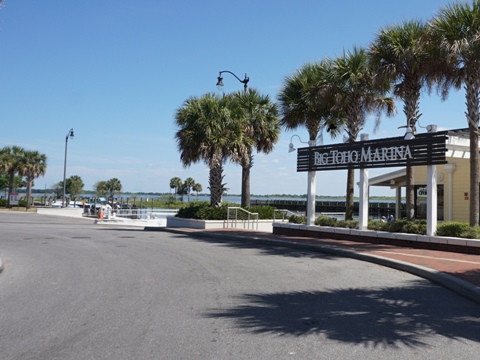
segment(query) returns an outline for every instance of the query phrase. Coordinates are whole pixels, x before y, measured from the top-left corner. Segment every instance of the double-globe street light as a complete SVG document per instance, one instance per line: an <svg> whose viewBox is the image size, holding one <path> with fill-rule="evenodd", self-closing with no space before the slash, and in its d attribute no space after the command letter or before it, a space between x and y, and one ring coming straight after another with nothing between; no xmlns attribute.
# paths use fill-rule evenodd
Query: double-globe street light
<svg viewBox="0 0 480 360"><path fill-rule="evenodd" d="M224 86L223 81L222 73L228 73L232 75L240 82L244 84L244 90L246 93L247 89L247 85L249 81L249 77L245 73L245 78L242 80L236 75L232 72L230 71L220 71L217 80L218 80L216 85L218 89L218 90L222 90L223 86Z"/></svg>
<svg viewBox="0 0 480 360"><path fill-rule="evenodd" d="M69 136L71 140L72 139L74 138L74 132L72 127L68 132L65 139L65 148L64 167L63 186L63 193L62 208L66 206L66 172L67 154L67 148Z"/></svg>

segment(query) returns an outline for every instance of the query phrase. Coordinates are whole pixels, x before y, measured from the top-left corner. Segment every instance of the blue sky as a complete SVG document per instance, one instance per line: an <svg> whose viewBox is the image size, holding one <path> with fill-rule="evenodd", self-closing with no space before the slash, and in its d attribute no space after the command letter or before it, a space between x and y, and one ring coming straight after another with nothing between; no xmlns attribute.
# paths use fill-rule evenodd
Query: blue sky
<svg viewBox="0 0 480 360"><path fill-rule="evenodd" d="M168 192L171 177L191 177L208 191L208 168L202 162L183 169L174 137L175 132L174 113L187 98L217 91L215 84L220 70L230 70L242 78L247 74L250 78L250 85L275 100L285 77L292 74L305 63L338 56L356 46L368 46L380 28L411 19L429 20L448 0L410 0L396 1L374 0L290 0L197 1L135 0L66 1L62 0L5 0L0 12L0 147L15 145L45 153L48 158L47 174L35 181L35 187L42 189L62 180L66 134L72 127L76 137L68 142L67 176L80 175L87 189L92 189L95 182L117 177L122 183L125 192ZM287 151L292 135L297 134L306 142L307 132L302 129L294 132L283 132L273 153L256 155L251 177L252 194L306 194L307 173L296 173L296 155ZM422 114L421 125L436 124L442 129L466 127L464 94L452 92L445 103L435 93L422 96L420 107ZM317 173L317 195L345 195L346 173L342 170ZM384 118L378 131L373 133L373 117L368 120L364 131L372 139L402 135L405 131L397 128L405 123L401 102L397 102L398 114L392 118ZM232 195L241 193L241 168L228 163L225 167L225 181ZM225 93L240 90L244 86L232 76L224 74ZM391 189L371 189L371 195L395 195ZM370 170L371 178L394 169ZM294 138L295 147L303 145ZM325 135L324 144L332 143Z"/></svg>

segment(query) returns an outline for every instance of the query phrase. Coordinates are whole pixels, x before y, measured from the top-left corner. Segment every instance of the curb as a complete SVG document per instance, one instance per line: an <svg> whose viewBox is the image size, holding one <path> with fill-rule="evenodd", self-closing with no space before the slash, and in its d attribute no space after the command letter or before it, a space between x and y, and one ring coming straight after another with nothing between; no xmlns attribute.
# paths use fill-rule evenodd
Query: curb
<svg viewBox="0 0 480 360"><path fill-rule="evenodd" d="M460 295L480 304L480 288L468 282L451 275L432 269L376 255L371 255L352 251L337 247L315 244L308 244L300 242L275 239L267 239L258 237L224 234L226 233L219 234L212 232L190 232L172 228L162 228L162 231L166 231L196 237L241 241L254 241L259 244L266 245L281 246L296 249L313 251L342 256L368 262L406 272L425 279L442 286Z"/></svg>

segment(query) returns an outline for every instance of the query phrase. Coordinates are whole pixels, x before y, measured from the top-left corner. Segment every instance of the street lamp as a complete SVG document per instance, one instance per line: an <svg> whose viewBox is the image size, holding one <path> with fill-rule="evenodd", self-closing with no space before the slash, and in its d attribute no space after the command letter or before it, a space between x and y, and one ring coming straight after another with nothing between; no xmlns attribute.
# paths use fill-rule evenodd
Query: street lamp
<svg viewBox="0 0 480 360"><path fill-rule="evenodd" d="M72 140L74 137L74 133L73 128L68 131L68 132L65 139L65 148L64 167L63 186L63 193L62 208L66 206L66 171L67 153L67 148L69 136Z"/></svg>
<svg viewBox="0 0 480 360"><path fill-rule="evenodd" d="M223 87L224 86L223 81L222 73L228 73L232 75L240 82L244 84L244 90L246 93L247 89L247 85L249 81L249 77L245 73L245 78L242 80L236 75L232 72L230 71L220 71L219 73L218 80L216 85L219 91L220 90L221 91Z"/></svg>

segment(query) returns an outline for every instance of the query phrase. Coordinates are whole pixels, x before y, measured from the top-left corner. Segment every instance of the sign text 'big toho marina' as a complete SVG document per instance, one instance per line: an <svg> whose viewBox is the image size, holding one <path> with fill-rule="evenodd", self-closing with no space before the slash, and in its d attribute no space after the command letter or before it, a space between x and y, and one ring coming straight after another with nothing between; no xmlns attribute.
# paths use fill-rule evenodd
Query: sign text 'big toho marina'
<svg viewBox="0 0 480 360"><path fill-rule="evenodd" d="M322 165L351 164L365 162L373 163L374 162L396 161L412 159L412 154L409 145L403 146L380 147L374 148L370 146L361 148L361 150L344 150L346 151L330 150L327 152L314 152L314 165Z"/></svg>
<svg viewBox="0 0 480 360"><path fill-rule="evenodd" d="M298 149L297 158L297 171L314 171L355 168L375 168L382 167L432 165L445 164L446 160L445 156L446 150L446 132L438 132L431 134L422 134L411 140L405 140L401 137L376 140L371 140L349 143L321 146L317 146Z"/></svg>

